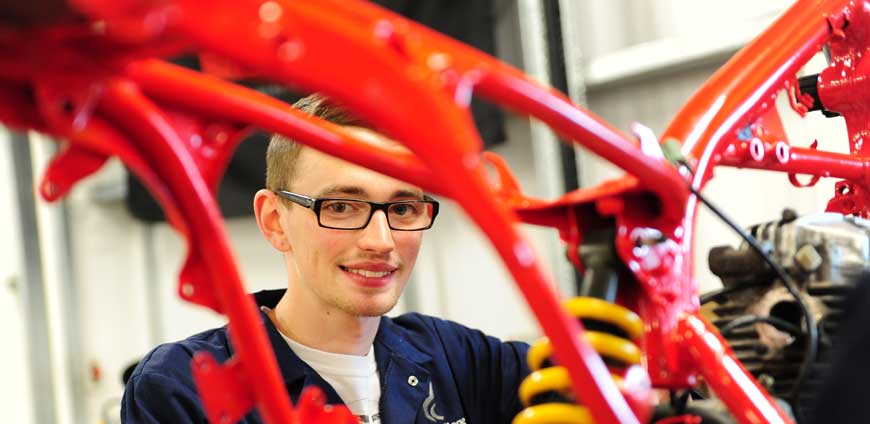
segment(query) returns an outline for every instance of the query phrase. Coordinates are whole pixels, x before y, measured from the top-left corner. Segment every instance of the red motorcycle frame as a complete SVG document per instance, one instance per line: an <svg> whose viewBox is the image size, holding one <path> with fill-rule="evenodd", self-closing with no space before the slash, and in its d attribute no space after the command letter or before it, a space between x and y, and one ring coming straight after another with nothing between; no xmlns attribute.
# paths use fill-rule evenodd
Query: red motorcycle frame
<svg viewBox="0 0 870 424"><path fill-rule="evenodd" d="M650 415L650 387L690 389L701 376L741 423L792 422L738 361L715 329L699 314L698 289L692 274L694 222L698 199L687 188L702 189L718 164L842 179L827 210L868 217L868 160L863 138L870 130L868 63L870 1L800 0L716 73L675 117L660 139L677 141L692 173L677 170L662 155L655 137L639 130L640 145L572 103L564 95L530 80L516 69L424 27L362 1L216 0L206 5L194 0L71 0L66 8L38 13L26 24L0 26L0 121L14 128L38 130L65 141L38 188L45 200L56 200L114 155L124 161L161 203L170 222L188 241L188 256L180 274L179 295L228 316L236 357L220 365L207 355L197 355L192 366L206 411L212 422L235 422L255 406L266 422L353 422L344 409L323 407L323 395L308 391L294 408L287 395L254 306L246 295L214 201L214 190L236 145L251 126L283 134L319 150L406 181L456 201L491 240L551 342L557 359L569 372L573 393L599 423L644 422ZM617 388L600 356L585 339L582 324L564 313L529 244L516 228L518 220L557 228L568 246L571 262L582 267L576 251L584 235L603 218L615 220L617 253L631 271L637 285L621 289L620 302L638 313L645 323L640 344L649 381L632 380ZM548 202L524 197L503 167L501 188L491 187L468 105L473 94L544 122L568 140L582 145L631 174ZM414 152L405 156L388 153L354 138L334 125L299 113L279 101L211 75L185 70L157 58L199 52L222 74L245 74L326 94ZM829 46L832 64L819 75L818 92L824 106L845 116L852 154L840 154L790 146L772 104L779 89L787 89L794 108L803 114L812 102L799 92L795 74L825 43ZM654 233L658 242L648 246L641 241Z"/></svg>

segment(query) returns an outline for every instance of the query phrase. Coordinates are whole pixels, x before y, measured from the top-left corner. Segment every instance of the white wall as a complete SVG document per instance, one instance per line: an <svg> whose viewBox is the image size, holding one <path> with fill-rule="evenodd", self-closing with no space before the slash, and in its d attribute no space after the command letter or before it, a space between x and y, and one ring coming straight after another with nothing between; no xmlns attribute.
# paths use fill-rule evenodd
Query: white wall
<svg viewBox="0 0 870 424"><path fill-rule="evenodd" d="M582 35L578 41L586 58L593 58L656 40L685 37L718 37L741 32L746 28L755 28L757 23L768 21L794 2L790 0L734 0L730 1L712 0L578 0L577 16L573 17Z"/></svg>
<svg viewBox="0 0 870 424"><path fill-rule="evenodd" d="M149 339L151 322L147 307L143 235L144 227L131 218L121 203L98 201L100 190L108 185L121 183L125 171L114 158L99 174L82 182L68 197L73 272L79 302L72 306L80 323L81 349L79 367L86 370L96 367L101 371L101 378L93 379L87 373L81 383L86 403L77 407L85 409L84 415L94 422L110 404L117 403L123 390L120 377L123 370L152 346Z"/></svg>
<svg viewBox="0 0 870 424"><path fill-rule="evenodd" d="M2 379L0 386L0 410L6 422L28 424L33 422L33 409L29 371L30 364L25 354L26 338L22 321L25 315L19 294L20 284L24 284L22 269L21 245L15 181L11 155L11 142L6 131L0 126L0 204L4 205L0 210L0 225L3 235L0 239L0 336L3 340L4 347L0 350L0 375Z"/></svg>

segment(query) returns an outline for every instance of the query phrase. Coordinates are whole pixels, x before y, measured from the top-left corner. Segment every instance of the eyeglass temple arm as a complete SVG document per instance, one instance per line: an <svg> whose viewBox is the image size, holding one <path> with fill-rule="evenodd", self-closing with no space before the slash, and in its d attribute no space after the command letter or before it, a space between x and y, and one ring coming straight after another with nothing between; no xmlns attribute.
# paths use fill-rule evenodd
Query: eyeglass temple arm
<svg viewBox="0 0 870 424"><path fill-rule="evenodd" d="M307 196L302 195L283 190L275 190L276 194L302 206L309 208L313 207L315 203L314 199Z"/></svg>

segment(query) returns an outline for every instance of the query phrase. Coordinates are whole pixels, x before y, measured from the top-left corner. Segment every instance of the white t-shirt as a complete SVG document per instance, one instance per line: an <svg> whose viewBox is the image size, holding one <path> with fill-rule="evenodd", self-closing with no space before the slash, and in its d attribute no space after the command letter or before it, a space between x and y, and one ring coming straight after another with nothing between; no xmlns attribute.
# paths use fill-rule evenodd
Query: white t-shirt
<svg viewBox="0 0 870 424"><path fill-rule="evenodd" d="M314 369L321 377L333 387L341 399L363 424L381 424L379 413L380 383L375 360L373 346L369 351L367 355L363 356L339 354L322 351L301 344L291 339L279 331L292 351L301 359Z"/></svg>

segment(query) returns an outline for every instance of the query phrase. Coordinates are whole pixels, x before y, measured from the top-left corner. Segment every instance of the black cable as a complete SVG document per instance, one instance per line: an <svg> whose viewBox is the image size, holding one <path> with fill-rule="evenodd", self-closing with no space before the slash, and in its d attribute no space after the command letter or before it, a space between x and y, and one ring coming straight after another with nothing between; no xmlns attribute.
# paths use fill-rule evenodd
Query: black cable
<svg viewBox="0 0 870 424"><path fill-rule="evenodd" d="M767 253L763 249L754 238L738 226L717 207L710 202L689 184L689 189L699 200L742 238L774 271L788 291L795 299L800 309L807 327L808 338L805 349L805 356L800 367L799 372L789 396L797 409L797 401L801 386L809 371L810 367L815 360L818 349L819 338L817 324L812 316L806 303L801 297L796 284L782 267Z"/></svg>
<svg viewBox="0 0 870 424"><path fill-rule="evenodd" d="M769 324L780 330L788 333L793 336L798 337L802 335L801 329L797 326L787 321L776 317L768 316L747 315L735 319L724 326L720 330L720 332L723 336L730 333L739 328L758 323L764 323Z"/></svg>

